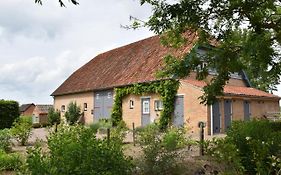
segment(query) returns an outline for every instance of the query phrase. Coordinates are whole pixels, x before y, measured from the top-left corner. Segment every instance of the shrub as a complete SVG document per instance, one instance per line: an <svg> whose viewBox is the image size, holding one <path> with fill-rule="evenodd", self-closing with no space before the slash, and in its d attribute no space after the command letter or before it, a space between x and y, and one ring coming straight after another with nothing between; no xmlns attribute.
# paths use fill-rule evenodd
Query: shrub
<svg viewBox="0 0 281 175"><path fill-rule="evenodd" d="M57 124L56 125L60 124L61 118L60 119L61 115L60 117L60 111L56 110L55 112L55 110L53 107L49 109L48 112L48 121L49 125L53 125Z"/></svg>
<svg viewBox="0 0 281 175"><path fill-rule="evenodd" d="M12 153L8 154L6 153L2 150L0 150L0 171L7 170L18 170L22 164L22 159L18 153Z"/></svg>
<svg viewBox="0 0 281 175"><path fill-rule="evenodd" d="M277 174L281 169L281 162L280 164L281 156L281 123L279 122L274 123L269 121L263 120L255 120L251 121L239 121L233 122L231 127L227 134L226 138L218 142L213 142L211 148L209 146L209 150L212 150L211 154L215 157L219 157L222 161L229 162L231 166L236 165L237 169L244 169L246 174Z"/></svg>
<svg viewBox="0 0 281 175"><path fill-rule="evenodd" d="M156 124L152 124L139 131L138 132L138 141L142 147L143 155L138 162L140 170L140 174L156 175L157 174L181 174L182 169L180 159L180 155L177 149L185 142L183 130L179 131L180 130L175 128L171 129L168 129L167 132L161 133L159 128Z"/></svg>
<svg viewBox="0 0 281 175"><path fill-rule="evenodd" d="M55 110L53 107L49 109L48 112L48 124L52 126L55 125L55 131L57 131L57 126L60 124L61 120L60 111L56 110L55 112Z"/></svg>
<svg viewBox="0 0 281 175"><path fill-rule="evenodd" d="M26 145L31 134L32 126L32 121L31 117L21 117L13 123L13 127L11 129L11 133L16 139L19 143L21 145Z"/></svg>
<svg viewBox="0 0 281 175"><path fill-rule="evenodd" d="M97 139L92 129L77 125L59 128L58 133L51 133L48 139L48 144L49 150L46 154L42 152L41 147L37 147L33 150L29 150L27 160L27 171L31 174L47 174L58 175L62 174L85 175L99 174L114 175L125 175L131 173L132 165L131 160L125 156L124 156L122 148L119 144L113 141L109 143L105 140Z"/></svg>
<svg viewBox="0 0 281 175"><path fill-rule="evenodd" d="M0 129L9 128L11 128L12 125L15 120L16 119L18 118L20 114L19 110L19 106L18 102L14 101L12 101L0 100Z"/></svg>
<svg viewBox="0 0 281 175"><path fill-rule="evenodd" d="M271 166L271 162L270 158L273 156L281 158L281 123L276 121L276 123L265 120L252 120L254 121L240 122L234 122L231 128L227 134L229 140L233 142L236 145L242 159L241 161L246 170L247 173L255 174L258 173L273 173L277 170Z"/></svg>
<svg viewBox="0 0 281 175"><path fill-rule="evenodd" d="M206 152L206 154L211 156L214 160L220 164L221 171L227 174L243 174L244 170L244 168L242 164L241 163L241 158L239 154L239 150L237 149L236 145L227 139L221 138L214 138L211 140L206 140L204 144L204 149Z"/></svg>
<svg viewBox="0 0 281 175"><path fill-rule="evenodd" d="M79 106L77 106L76 102L72 102L68 105L67 110L65 113L65 117L67 121L70 125L72 125L76 123L80 117L82 115L81 110Z"/></svg>
<svg viewBox="0 0 281 175"><path fill-rule="evenodd" d="M5 152L9 152L11 149L11 138L10 131L7 129L2 129L4 130L0 130L0 150L4 150Z"/></svg>

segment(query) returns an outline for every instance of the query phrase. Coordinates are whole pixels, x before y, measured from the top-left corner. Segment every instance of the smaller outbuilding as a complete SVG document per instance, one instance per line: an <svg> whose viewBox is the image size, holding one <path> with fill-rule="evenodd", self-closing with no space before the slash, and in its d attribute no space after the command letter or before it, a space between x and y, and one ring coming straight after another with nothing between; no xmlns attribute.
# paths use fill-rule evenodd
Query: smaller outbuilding
<svg viewBox="0 0 281 175"><path fill-rule="evenodd" d="M33 124L35 124L46 125L48 122L48 113L49 109L53 107L53 105L43 104L44 105L40 104L42 105L36 105L34 110L32 114L32 120Z"/></svg>
<svg viewBox="0 0 281 175"><path fill-rule="evenodd" d="M27 104L22 104L20 107L20 115L23 116L32 116L32 114L35 108L35 104L34 103L31 103Z"/></svg>

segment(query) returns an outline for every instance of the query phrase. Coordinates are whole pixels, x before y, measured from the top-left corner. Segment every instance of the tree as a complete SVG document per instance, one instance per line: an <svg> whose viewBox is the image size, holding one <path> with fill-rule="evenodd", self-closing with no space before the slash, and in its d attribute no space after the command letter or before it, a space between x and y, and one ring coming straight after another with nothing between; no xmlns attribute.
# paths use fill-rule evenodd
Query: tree
<svg viewBox="0 0 281 175"><path fill-rule="evenodd" d="M57 125L60 124L61 118L60 111L56 110L52 107L52 109L51 107L48 111L48 122L51 126L55 125L55 130L57 133Z"/></svg>
<svg viewBox="0 0 281 175"><path fill-rule="evenodd" d="M67 110L65 113L65 117L67 121L70 125L72 125L76 123L80 117L82 115L81 110L79 106L77 106L76 102L72 102L68 105Z"/></svg>
<svg viewBox="0 0 281 175"><path fill-rule="evenodd" d="M12 126L14 121L18 118L19 118L20 114L19 103L15 101L9 100L2 100L4 99L0 100L0 129L9 128Z"/></svg>
<svg viewBox="0 0 281 175"><path fill-rule="evenodd" d="M223 88L230 77L230 73L237 72L245 70L253 86L263 90L275 90L278 83L281 72L280 50L281 46L281 0L262 0L258 1L252 0L184 0L177 1L157 0L141 0L141 4L150 4L152 7L152 14L148 21L144 22L135 18L131 27L136 28L143 26L148 27L151 31L161 35L162 42L169 46L178 47L182 46L186 41L183 34L187 31L196 33L196 44L214 46L207 55L192 54L178 58L172 55L167 56L166 61L166 68L162 75L169 76L173 75L182 78L188 75L191 71L196 70L197 74L197 79L202 80L206 78L208 69L214 67L217 71L217 75L204 89L204 94L201 98L203 103L209 104L213 103L216 95L222 95ZM207 66L202 69L198 69L198 65L202 64L202 62L206 62Z"/></svg>
<svg viewBox="0 0 281 175"><path fill-rule="evenodd" d="M20 144L22 146L26 145L31 134L32 128L32 117L30 116L23 116L14 121L13 126L10 131L11 131L11 133Z"/></svg>
<svg viewBox="0 0 281 175"><path fill-rule="evenodd" d="M78 1L76 0L67 0L69 1L73 4L75 5L79 5ZM61 7L65 7L65 4L63 0L58 0ZM43 0L35 0L35 3L37 3L41 5L43 4L42 1Z"/></svg>

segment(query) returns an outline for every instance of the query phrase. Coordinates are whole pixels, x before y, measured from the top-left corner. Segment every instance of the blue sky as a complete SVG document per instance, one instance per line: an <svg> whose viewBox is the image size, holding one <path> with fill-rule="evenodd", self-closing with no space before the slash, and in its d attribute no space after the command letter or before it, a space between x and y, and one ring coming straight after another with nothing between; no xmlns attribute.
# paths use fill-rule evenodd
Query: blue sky
<svg viewBox="0 0 281 175"><path fill-rule="evenodd" d="M50 95L61 83L77 69L99 54L99 53L154 35L146 29L132 30L125 30L119 26L130 24L129 18L130 14L137 17L146 20L151 11L149 6L140 6L139 0L132 0L80 1L80 6L75 6L65 1L68 8L61 8L56 0L43 1L43 6L34 3L34 0L11 0L0 2L0 99L10 99L19 101L21 103L52 103L53 99Z"/></svg>
<svg viewBox="0 0 281 175"><path fill-rule="evenodd" d="M21 103L33 103L40 104L53 103L53 99L50 95L61 83L77 69L86 63L100 53L154 35L146 29L132 30L125 30L119 26L130 24L129 17L131 15L146 20L151 12L150 6L140 6L139 0L106 0L102 1L84 0L80 0L80 6L75 6L69 3L65 0L67 8L61 8L58 3L58 0L43 0L43 6L34 3L34 0L8 0L0 2L0 99L7 99L16 100ZM281 88L279 87L277 94L281 96Z"/></svg>

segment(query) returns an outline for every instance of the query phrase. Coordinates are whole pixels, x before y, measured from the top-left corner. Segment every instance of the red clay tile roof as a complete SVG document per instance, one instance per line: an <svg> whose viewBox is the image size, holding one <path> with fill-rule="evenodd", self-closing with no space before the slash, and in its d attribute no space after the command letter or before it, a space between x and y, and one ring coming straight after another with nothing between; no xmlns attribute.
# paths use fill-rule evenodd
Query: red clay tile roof
<svg viewBox="0 0 281 175"><path fill-rule="evenodd" d="M53 105L45 104L39 104L41 105L36 105L36 107L38 111L38 113L43 114L47 114L49 110L49 109L53 107Z"/></svg>
<svg viewBox="0 0 281 175"><path fill-rule="evenodd" d="M36 105L32 103L28 104L22 104L20 107L20 112L25 112L29 107L34 106Z"/></svg>
<svg viewBox="0 0 281 175"><path fill-rule="evenodd" d="M170 52L179 55L186 53L192 48L197 37L195 33L186 33L186 37L188 41L185 46L178 50L165 47L161 45L159 36L155 36L106 52L97 56L72 74L65 82L52 93L52 96L81 92L105 89L136 83L154 81L156 80L155 73L161 69L164 57Z"/></svg>
<svg viewBox="0 0 281 175"><path fill-rule="evenodd" d="M254 88L248 87L234 86L226 85L224 88L224 94L227 95L236 95L240 96L257 97L263 97L272 98L276 98L280 99L280 97L263 91ZM200 81L192 79L186 78L188 79L184 79L183 81L197 87L202 88L207 85L204 81Z"/></svg>

